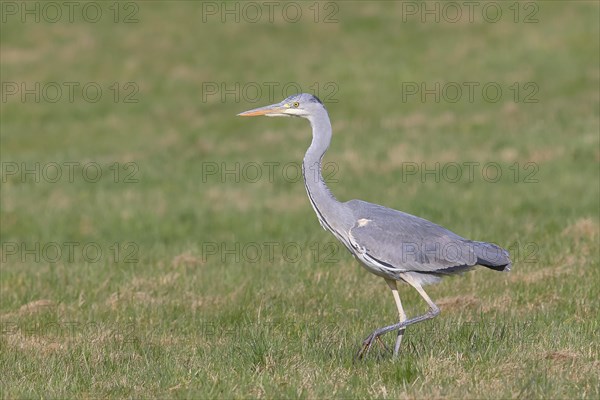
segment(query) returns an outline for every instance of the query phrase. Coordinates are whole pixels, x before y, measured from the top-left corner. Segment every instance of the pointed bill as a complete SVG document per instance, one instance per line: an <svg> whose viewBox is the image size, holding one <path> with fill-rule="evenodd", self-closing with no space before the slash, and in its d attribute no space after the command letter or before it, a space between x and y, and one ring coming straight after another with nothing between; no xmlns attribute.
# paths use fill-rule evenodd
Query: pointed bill
<svg viewBox="0 0 600 400"><path fill-rule="evenodd" d="M275 104L250 110L237 114L238 116L242 116L246 117L263 115L270 116L281 116L287 108L280 103Z"/></svg>

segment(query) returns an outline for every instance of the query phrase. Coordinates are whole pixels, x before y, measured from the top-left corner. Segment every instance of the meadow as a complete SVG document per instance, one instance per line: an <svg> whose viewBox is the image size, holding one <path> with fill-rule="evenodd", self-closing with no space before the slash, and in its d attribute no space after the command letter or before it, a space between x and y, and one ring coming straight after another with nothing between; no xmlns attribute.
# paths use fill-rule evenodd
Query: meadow
<svg viewBox="0 0 600 400"><path fill-rule="evenodd" d="M0 392L5 398L599 398L600 167L600 5L594 1L483 2L472 9L460 2L274 2L76 2L71 9L62 2L3 2L0 44L1 116ZM363 199L427 218L467 238L497 243L511 251L514 266L510 274L479 269L426 288L442 312L437 318L408 328L398 360L377 346L363 362L353 358L366 334L398 319L392 295L382 279L368 273L318 223L305 192L298 168L310 140L310 124L299 118L236 118L238 112L279 101L297 90L317 94L327 107L333 124L333 141L324 159L326 180L338 200ZM399 290L409 317L426 311L426 305L413 289L402 284Z"/></svg>

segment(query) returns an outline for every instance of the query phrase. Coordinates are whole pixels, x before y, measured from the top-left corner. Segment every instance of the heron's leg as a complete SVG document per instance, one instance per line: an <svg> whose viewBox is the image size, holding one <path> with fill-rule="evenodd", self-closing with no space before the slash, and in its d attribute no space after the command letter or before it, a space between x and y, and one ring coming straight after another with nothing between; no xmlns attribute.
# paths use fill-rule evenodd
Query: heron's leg
<svg viewBox="0 0 600 400"><path fill-rule="evenodd" d="M434 314L429 318L432 318L438 315L440 311L436 304L435 304L427 294L422 287L420 283L415 280L409 275L403 275L402 278L409 284L418 291L418 292L428 304L430 308L429 312L424 315Z"/></svg>
<svg viewBox="0 0 600 400"><path fill-rule="evenodd" d="M392 280L386 279L386 282L392 291L393 296L396 304L399 315L399 322L401 323L407 320L406 314L404 311L399 294L397 289L397 285L396 280ZM396 342L394 347L393 356L397 357L402 339L406 328L400 328L397 335Z"/></svg>
<svg viewBox="0 0 600 400"><path fill-rule="evenodd" d="M403 275L402 278L404 280L416 289L422 297L423 297L430 307L429 311L425 314L385 327L376 330L363 341L363 346L357 355L358 358L362 358L370 349L374 340L388 332L405 328L410 325L430 319L431 319L438 315L440 311L439 309L423 289L419 282L416 281L409 276Z"/></svg>

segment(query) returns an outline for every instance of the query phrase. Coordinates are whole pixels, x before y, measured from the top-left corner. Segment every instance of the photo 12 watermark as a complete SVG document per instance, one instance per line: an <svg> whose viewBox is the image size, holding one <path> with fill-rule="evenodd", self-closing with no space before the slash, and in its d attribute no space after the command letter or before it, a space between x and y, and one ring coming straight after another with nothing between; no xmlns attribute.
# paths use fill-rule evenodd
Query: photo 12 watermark
<svg viewBox="0 0 600 400"><path fill-rule="evenodd" d="M247 263L251 264L264 263L274 264L275 263L293 264L305 261L315 264L330 264L340 262L340 257L341 245L336 242L316 242L300 243L291 241L287 242L272 241L252 242L203 242L201 246L201 258L202 262L206 262L212 259L222 263Z"/></svg>
<svg viewBox="0 0 600 400"><path fill-rule="evenodd" d="M495 183L500 181L504 178L514 183L539 183L537 176L539 169L539 164L532 162L521 163L517 162L508 165L503 163L493 162L464 161L466 162L427 163L423 162L419 163L415 162L402 162L400 165L400 175L402 184L411 181L417 181L423 183L430 182L441 183L439 182L452 183L472 183L479 181L490 183Z"/></svg>
<svg viewBox="0 0 600 400"><path fill-rule="evenodd" d="M52 82L3 81L1 84L1 99L2 103L12 102L31 103L99 103L103 98L116 103L139 103L139 85L135 82L118 82L102 83L89 81L85 82L70 81Z"/></svg>
<svg viewBox="0 0 600 400"><path fill-rule="evenodd" d="M539 103L538 95L540 90L539 85L535 82L513 82L508 84L491 81L485 82L470 81L456 82L412 82L401 82L401 98L403 103L414 102L419 102L424 103L431 102L438 103L442 102L449 103L473 103L478 102L493 103L497 103L502 100L517 103Z"/></svg>
<svg viewBox="0 0 600 400"><path fill-rule="evenodd" d="M82 22L94 24L104 21L125 24L134 24L140 21L140 7L138 2L126 1L14 1L1 1L0 5L1 23L18 22L26 24L39 23L78 23Z"/></svg>
<svg viewBox="0 0 600 400"><path fill-rule="evenodd" d="M139 167L137 163L133 162L122 163L118 162L107 164L92 161L88 162L72 161L48 162L25 162L7 161L0 163L1 182L4 183L10 182L17 183L73 183L77 182L94 183L102 181L107 181L115 183L139 183Z"/></svg>
<svg viewBox="0 0 600 400"><path fill-rule="evenodd" d="M303 85L297 82L224 82L203 82L201 86L201 100L203 103L212 102L233 102L238 103L242 102L249 103L267 102L271 103L276 102L295 94L304 93L310 93L317 97L324 103L338 103L339 99L336 97L339 91L339 87L337 83L331 81L322 83L316 82L309 85Z"/></svg>
<svg viewBox="0 0 600 400"><path fill-rule="evenodd" d="M164 337L172 335L172 328L163 325L151 324L141 324L133 322L113 322L88 320L60 319L55 321L21 320L15 318L0 320L0 336L4 338L22 336L36 337L43 338L45 343L53 343L62 344L66 342L96 341L100 338L105 341L123 344L147 344L161 341ZM190 320L194 327L194 334L178 337L178 343L184 343L197 344L204 339L231 336L239 337L240 333L261 332L268 332L272 334L280 334L290 332L311 331L316 335L328 335L334 332L341 332L340 328L337 323L324 321L303 322L284 320L254 321L233 321L225 324L221 320L202 318L196 319L191 315ZM41 307L52 313L57 308L57 304L50 304ZM124 297L123 301L130 301L135 299Z"/></svg>
<svg viewBox="0 0 600 400"><path fill-rule="evenodd" d="M90 264L107 263L111 264L122 263L130 264L139 262L139 245L135 242L131 241L123 242L101 243L92 241L85 242L77 241L53 241L45 242L37 241L33 242L15 241L6 241L2 243L1 251L2 249L1 259L2 263L16 262L25 263L86 263Z"/></svg>
<svg viewBox="0 0 600 400"><path fill-rule="evenodd" d="M489 23L493 24L505 21L528 24L538 23L540 7L538 2L532 1L400 1L402 22L439 23Z"/></svg>
<svg viewBox="0 0 600 400"><path fill-rule="evenodd" d="M321 165L316 165L310 168L306 171L302 163L296 162L287 162L283 163L278 161L250 162L224 162L206 161L201 163L201 179L202 183L255 183L261 181L265 181L271 183L281 180L288 183L295 183L303 180L304 173L307 179L311 179L317 181L322 177L324 181L331 184L338 183L336 176L339 170L338 164L334 162L326 162Z"/></svg>
<svg viewBox="0 0 600 400"><path fill-rule="evenodd" d="M201 23L213 22L228 23L268 23L272 24L281 21L288 23L310 22L314 23L333 24L338 23L340 7L337 2L325 1L292 1L288 2L274 1L202 1L201 6Z"/></svg>

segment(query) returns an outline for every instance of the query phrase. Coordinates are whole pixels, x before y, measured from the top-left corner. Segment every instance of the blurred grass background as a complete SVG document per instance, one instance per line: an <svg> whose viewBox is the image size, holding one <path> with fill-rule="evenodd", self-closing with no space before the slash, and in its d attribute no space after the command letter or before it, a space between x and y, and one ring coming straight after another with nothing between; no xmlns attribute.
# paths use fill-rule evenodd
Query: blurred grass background
<svg viewBox="0 0 600 400"><path fill-rule="evenodd" d="M598 398L599 184L599 7L597 1L493 2L503 13L496 23L487 22L478 6L470 23L465 6L459 22L408 14L410 7L444 7L445 3L385 2L292 3L303 12L297 23L292 9L276 6L270 23L266 4L257 2L263 13L258 22L246 3L227 3L240 14L221 15L224 2L91 2L103 12L97 23L87 21L78 7L71 23L65 13L57 22L42 3L3 2L1 33L1 227L0 382L3 397L303 397ZM323 97L332 119L334 138L325 160L335 168L329 187L340 200L359 198L428 218L468 238L495 242L510 249L516 264L510 275L481 270L446 281L427 290L443 311L437 319L408 329L399 361L377 350L362 364L351 359L365 335L397 318L393 300L382 280L367 273L318 224L301 183L283 172L283 166L300 162L311 137L307 121L292 119L238 119L236 113L283 99L282 87L291 83ZM466 162L498 164L503 175L492 183L477 168L473 179L448 180L406 175L407 164L430 167ZM52 92L33 95L12 94L13 84L46 87L67 82L100 85L102 94L96 103L88 102L77 88L72 103L65 95L51 103ZM473 103L464 92L459 101L406 95L407 85L478 82ZM265 166L258 181L223 173L223 169L278 162L272 181ZM400 288L409 316L424 311L424 304L414 291ZM488 81L500 84L503 96L497 103L484 100L480 89ZM63 176L54 184L40 173L53 163L63 166ZM82 166L99 165L103 176L91 183ZM94 263L81 250L90 243L103 251ZM60 257L42 251L52 242L64 250ZM35 10L36 3L42 19L20 14L25 6ZM68 162L77 163L72 181L66 176ZM67 243L76 243L73 260L64 252ZM523 102L533 86L537 89L534 103ZM22 172L40 166L39 178ZM263 89L256 100L251 87ZM511 84L521 91L515 100ZM218 174L206 174L216 164Z"/></svg>

